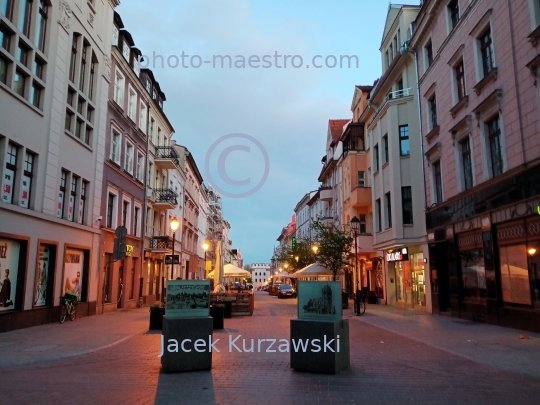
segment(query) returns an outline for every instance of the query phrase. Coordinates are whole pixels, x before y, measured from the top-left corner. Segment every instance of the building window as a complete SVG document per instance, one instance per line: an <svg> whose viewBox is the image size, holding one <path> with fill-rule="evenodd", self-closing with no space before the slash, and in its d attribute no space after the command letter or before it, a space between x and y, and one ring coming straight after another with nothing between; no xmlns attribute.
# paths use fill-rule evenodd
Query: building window
<svg viewBox="0 0 540 405"><path fill-rule="evenodd" d="M2 201L9 204L13 204L14 189L15 183L15 178L17 167L17 159L18 149L14 144L8 143L7 151L6 156L6 163L4 176L3 189L3 194Z"/></svg>
<svg viewBox="0 0 540 405"><path fill-rule="evenodd" d="M466 95L465 82L464 65L462 60L454 69L456 82L457 86L457 92L458 100L459 100L463 99Z"/></svg>
<svg viewBox="0 0 540 405"><path fill-rule="evenodd" d="M377 143L374 147L375 166L376 173L379 169L379 152L378 145Z"/></svg>
<svg viewBox="0 0 540 405"><path fill-rule="evenodd" d="M133 175L133 163L134 149L133 145L130 144L126 142L126 148L125 161L124 170L129 173Z"/></svg>
<svg viewBox="0 0 540 405"><path fill-rule="evenodd" d="M460 19L459 10L459 1L457 0L451 0L447 7L448 8L450 27L451 32L457 25Z"/></svg>
<svg viewBox="0 0 540 405"><path fill-rule="evenodd" d="M151 93L151 82L147 77L146 82L146 89L149 94Z"/></svg>
<svg viewBox="0 0 540 405"><path fill-rule="evenodd" d="M360 230L359 228L360 234L365 234L367 233L366 216L365 214L361 214L359 215L360 225Z"/></svg>
<svg viewBox="0 0 540 405"><path fill-rule="evenodd" d="M64 210L65 198L66 190L67 176L67 172L63 170L62 169L61 174L59 191L58 200L57 213L57 217L63 219L64 217Z"/></svg>
<svg viewBox="0 0 540 405"><path fill-rule="evenodd" d="M31 0L21 0L20 16L19 23L19 28L23 34L27 37L29 37L30 31L32 13L32 9L33 1Z"/></svg>
<svg viewBox="0 0 540 405"><path fill-rule="evenodd" d="M358 171L358 187L365 187L365 172L363 171Z"/></svg>
<svg viewBox="0 0 540 405"><path fill-rule="evenodd" d="M71 132L72 130L72 123L74 115L74 113L70 111L72 110L66 109L65 126L65 130Z"/></svg>
<svg viewBox="0 0 540 405"><path fill-rule="evenodd" d="M84 223L84 219L86 215L86 200L88 188L88 182L83 180L81 186L81 197L79 203L78 224L83 224Z"/></svg>
<svg viewBox="0 0 540 405"><path fill-rule="evenodd" d="M12 20L13 8L14 0L0 0L0 4L1 6L0 11L4 16L10 20Z"/></svg>
<svg viewBox="0 0 540 405"><path fill-rule="evenodd" d="M69 200L68 209L68 220L74 222L75 220L74 210L77 193L78 182L78 178L76 176L72 175L71 183Z"/></svg>
<svg viewBox="0 0 540 405"><path fill-rule="evenodd" d="M122 213L122 225L127 228L129 229L128 226L128 220L130 212L130 204L129 202L124 200L123 202Z"/></svg>
<svg viewBox="0 0 540 405"><path fill-rule="evenodd" d="M500 267L501 277L502 297L504 302L526 305L532 305L530 286L534 283L530 283L529 268L527 257L527 245L504 246L499 246Z"/></svg>
<svg viewBox="0 0 540 405"><path fill-rule="evenodd" d="M44 80L44 75L45 63L41 60L37 58L37 55L34 61L34 73L39 79Z"/></svg>
<svg viewBox="0 0 540 405"><path fill-rule="evenodd" d="M388 68L390 64L390 62L389 54L388 50L385 52L386 68Z"/></svg>
<svg viewBox="0 0 540 405"><path fill-rule="evenodd" d="M139 237L139 231L138 229L140 217L140 209L139 207L135 207L134 212L134 227L133 232L135 236Z"/></svg>
<svg viewBox="0 0 540 405"><path fill-rule="evenodd" d="M501 132L500 129L499 116L497 115L496 117L485 123L487 135L488 135L489 151L491 173L492 177L502 174L503 169Z"/></svg>
<svg viewBox="0 0 540 405"><path fill-rule="evenodd" d="M86 68L89 45L86 41L83 41L82 53L81 64L80 62L79 84L79 89L84 93L85 91L85 87L84 89L85 84Z"/></svg>
<svg viewBox="0 0 540 405"><path fill-rule="evenodd" d="M74 34L72 41L71 57L70 62L70 66L69 79L73 84L75 81L76 62L78 43L78 35Z"/></svg>
<svg viewBox="0 0 540 405"><path fill-rule="evenodd" d="M130 56L130 48L129 44L125 41L123 43L123 48L122 53L125 59L129 64Z"/></svg>
<svg viewBox="0 0 540 405"><path fill-rule="evenodd" d="M143 103L145 102L141 102L140 106L139 119L139 127L145 134L146 132L147 112L147 109L145 104Z"/></svg>
<svg viewBox="0 0 540 405"><path fill-rule="evenodd" d="M459 143L460 147L462 168L463 182L464 191L472 188L473 184L472 167L471 157L470 140L468 136L467 138Z"/></svg>
<svg viewBox="0 0 540 405"><path fill-rule="evenodd" d="M400 156L409 156L410 154L409 139L409 129L408 125L399 126L400 150Z"/></svg>
<svg viewBox="0 0 540 405"><path fill-rule="evenodd" d="M21 194L21 200L20 205L25 208L30 208L30 202L32 183L33 172L34 162L34 155L26 151L25 156L22 185Z"/></svg>
<svg viewBox="0 0 540 405"><path fill-rule="evenodd" d="M118 42L119 32L118 28L114 25L113 24L112 41L112 45L114 46L118 46Z"/></svg>
<svg viewBox="0 0 540 405"><path fill-rule="evenodd" d="M154 136L155 122L153 118L151 118L150 121L150 132L149 134L150 140L153 144L154 142Z"/></svg>
<svg viewBox="0 0 540 405"><path fill-rule="evenodd" d="M144 157L142 154L138 153L137 154L137 162L136 175L136 179L142 182L143 181L144 167Z"/></svg>
<svg viewBox="0 0 540 405"><path fill-rule="evenodd" d="M381 203L380 199L377 199L376 202L376 207L377 225L377 232L381 232L382 231L381 212Z"/></svg>
<svg viewBox="0 0 540 405"><path fill-rule="evenodd" d="M114 222L113 224L113 219L115 204L116 197L113 193L109 193L108 197L107 210L107 222L106 224L108 228L113 228Z"/></svg>
<svg viewBox="0 0 540 405"><path fill-rule="evenodd" d="M17 59L20 63L26 67L28 67L28 58L30 51L28 47L21 42L20 42L18 47L17 50L17 56L16 54Z"/></svg>
<svg viewBox="0 0 540 405"><path fill-rule="evenodd" d="M388 137L386 134L383 138L383 164L389 162L389 152Z"/></svg>
<svg viewBox="0 0 540 405"><path fill-rule="evenodd" d="M119 133L114 130L112 130L111 145L111 150L110 159L117 164L120 164L120 160L121 140L121 136Z"/></svg>
<svg viewBox="0 0 540 405"><path fill-rule="evenodd" d="M438 126L437 113L436 98L437 97L433 96L428 100L429 112L431 129L432 129Z"/></svg>
<svg viewBox="0 0 540 405"><path fill-rule="evenodd" d="M88 92L88 96L90 100L93 100L94 98L95 75L96 71L97 59L94 53L92 53L92 61L90 65L89 85Z"/></svg>
<svg viewBox="0 0 540 405"><path fill-rule="evenodd" d="M494 67L494 58L493 45L491 33L491 29L489 28L479 37L482 63L483 73L485 77Z"/></svg>
<svg viewBox="0 0 540 405"><path fill-rule="evenodd" d="M371 187L372 183L371 185L371 167L368 167L368 187Z"/></svg>
<svg viewBox="0 0 540 405"><path fill-rule="evenodd" d="M122 76L118 70L116 71L115 80L115 84L114 101L122 108L124 108L123 99L124 101L124 77Z"/></svg>
<svg viewBox="0 0 540 405"><path fill-rule="evenodd" d="M136 109L137 97L136 93L130 87L129 91L128 102L128 110L127 112L130 119L135 122L136 113Z"/></svg>
<svg viewBox="0 0 540 405"><path fill-rule="evenodd" d="M43 88L41 86L34 82L31 89L31 96L30 94L32 104L38 109L42 109L42 103L41 105L42 96L42 92Z"/></svg>
<svg viewBox="0 0 540 405"><path fill-rule="evenodd" d="M443 202L442 184L441 165L440 161L436 161L438 162L433 163L433 171L434 189L435 193L434 194L435 203L439 204Z"/></svg>
<svg viewBox="0 0 540 405"><path fill-rule="evenodd" d="M413 216L412 193L412 189L409 185L408 187L402 187L401 192L402 190L402 208L403 220L403 224L413 224Z"/></svg>
<svg viewBox="0 0 540 405"><path fill-rule="evenodd" d="M392 221L391 202L391 196L390 192L389 192L385 194L385 200L386 220L386 227L388 228L392 228Z"/></svg>
<svg viewBox="0 0 540 405"><path fill-rule="evenodd" d="M433 61L433 49L431 40L425 45L424 49L426 64L426 70L432 65Z"/></svg>
<svg viewBox="0 0 540 405"><path fill-rule="evenodd" d="M14 91L22 97L25 97L26 80L26 76L19 70L17 69L15 74L14 85Z"/></svg>

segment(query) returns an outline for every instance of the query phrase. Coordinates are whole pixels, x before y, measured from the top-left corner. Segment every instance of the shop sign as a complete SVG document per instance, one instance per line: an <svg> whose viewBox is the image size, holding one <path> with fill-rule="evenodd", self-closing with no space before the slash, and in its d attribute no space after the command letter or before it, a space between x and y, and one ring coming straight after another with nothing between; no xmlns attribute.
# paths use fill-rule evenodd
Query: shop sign
<svg viewBox="0 0 540 405"><path fill-rule="evenodd" d="M134 250L134 246L132 245L126 245L126 257L132 257Z"/></svg>
<svg viewBox="0 0 540 405"><path fill-rule="evenodd" d="M393 262L406 261L409 259L408 254L408 249L406 248L402 248L401 250L395 251L388 251L386 254L386 261L389 262Z"/></svg>

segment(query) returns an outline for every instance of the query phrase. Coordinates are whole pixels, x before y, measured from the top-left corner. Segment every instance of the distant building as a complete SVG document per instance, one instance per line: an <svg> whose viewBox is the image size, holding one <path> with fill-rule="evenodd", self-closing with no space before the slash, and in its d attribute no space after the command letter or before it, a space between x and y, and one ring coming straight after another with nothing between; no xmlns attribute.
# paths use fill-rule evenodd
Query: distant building
<svg viewBox="0 0 540 405"><path fill-rule="evenodd" d="M254 289L268 284L269 279L271 275L271 265L266 263L251 263L252 271L252 282Z"/></svg>

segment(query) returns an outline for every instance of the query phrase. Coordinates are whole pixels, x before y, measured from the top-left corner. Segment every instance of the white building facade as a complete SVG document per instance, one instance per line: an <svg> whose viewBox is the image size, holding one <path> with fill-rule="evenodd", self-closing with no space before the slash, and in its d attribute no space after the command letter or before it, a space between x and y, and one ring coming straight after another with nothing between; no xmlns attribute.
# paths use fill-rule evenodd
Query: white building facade
<svg viewBox="0 0 540 405"><path fill-rule="evenodd" d="M269 279L271 275L271 265L267 263L251 263L252 273L252 282L254 289L261 287L268 284Z"/></svg>

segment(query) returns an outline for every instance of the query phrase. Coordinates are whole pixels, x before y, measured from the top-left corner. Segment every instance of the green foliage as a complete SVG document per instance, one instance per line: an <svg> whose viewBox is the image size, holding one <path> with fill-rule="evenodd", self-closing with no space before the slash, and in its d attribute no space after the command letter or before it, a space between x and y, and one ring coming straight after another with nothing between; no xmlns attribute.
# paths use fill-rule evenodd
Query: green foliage
<svg viewBox="0 0 540 405"><path fill-rule="evenodd" d="M347 232L338 228L332 224L323 224L318 221L316 221L311 224L312 234L316 235L314 240L318 247L318 251L316 255L316 261L323 266L332 271L335 281L340 270L347 266L351 266L354 255L352 252L352 247L355 239Z"/></svg>
<svg viewBox="0 0 540 405"><path fill-rule="evenodd" d="M285 270L291 274L315 262L316 260L311 248L311 243L309 239L297 238L294 249L291 244L284 245L280 245L276 250L273 258L275 261L284 265L288 263L288 267Z"/></svg>

